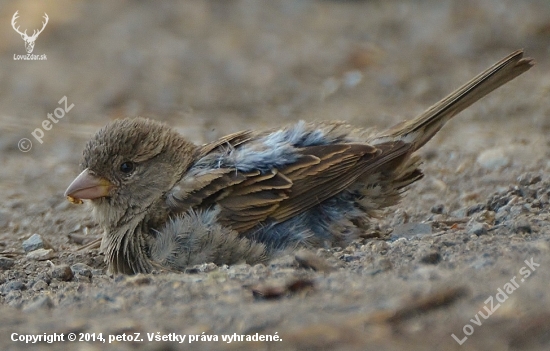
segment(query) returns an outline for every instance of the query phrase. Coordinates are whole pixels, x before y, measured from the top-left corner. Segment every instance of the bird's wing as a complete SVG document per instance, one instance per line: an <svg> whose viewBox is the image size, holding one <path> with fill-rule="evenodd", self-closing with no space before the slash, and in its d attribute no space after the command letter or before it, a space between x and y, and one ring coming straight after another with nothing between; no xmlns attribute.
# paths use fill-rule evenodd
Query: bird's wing
<svg viewBox="0 0 550 351"><path fill-rule="evenodd" d="M408 154L409 145L399 141L382 144L376 147L366 144L341 144L325 146L318 146L307 148L307 156L320 158L319 164L300 169L285 169L281 170L293 183L289 198L281 201L280 206L268 216L280 223L336 195L356 182L361 176L381 170L387 164L394 160Z"/></svg>
<svg viewBox="0 0 550 351"><path fill-rule="evenodd" d="M196 164L189 169L181 180L166 196L167 205L173 213L182 213L190 208L218 204L221 209L219 216L220 222L231 227L238 232L245 232L267 219L282 222L307 210L336 195L356 181L361 175L379 170L389 163L409 153L410 145L398 140L381 144L375 147L364 143L339 143L301 147L294 149L294 161L281 165L274 165L267 170L239 170L239 167L227 167L223 160L224 150L232 150L241 145L254 144L249 141L250 134L244 132L232 135L212 144L207 144L199 154L211 158L209 168ZM218 167L215 161L220 158Z"/></svg>
<svg viewBox="0 0 550 351"><path fill-rule="evenodd" d="M200 158L207 155L207 154L212 152L218 148L226 146L235 147L250 140L252 132L248 130L243 130L245 131L241 131L227 135L213 142L205 144L200 148L198 153L197 158Z"/></svg>

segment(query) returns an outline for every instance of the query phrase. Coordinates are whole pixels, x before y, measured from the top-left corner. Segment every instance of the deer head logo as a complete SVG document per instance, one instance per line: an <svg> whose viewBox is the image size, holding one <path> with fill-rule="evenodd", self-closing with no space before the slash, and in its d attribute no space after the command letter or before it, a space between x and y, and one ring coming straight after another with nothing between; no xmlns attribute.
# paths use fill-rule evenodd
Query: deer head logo
<svg viewBox="0 0 550 351"><path fill-rule="evenodd" d="M15 31L20 34L22 38L25 42L25 46L27 53L31 54L34 48L35 42L35 41L40 33L42 32L47 24L49 19L46 13L45 13L43 17L45 20L41 29L37 31L38 30L34 30L32 35L30 36L29 37L26 33L26 29L25 32L23 32L19 31L19 25L16 29L16 21L18 17L18 11L16 11L12 18L11 24Z"/></svg>

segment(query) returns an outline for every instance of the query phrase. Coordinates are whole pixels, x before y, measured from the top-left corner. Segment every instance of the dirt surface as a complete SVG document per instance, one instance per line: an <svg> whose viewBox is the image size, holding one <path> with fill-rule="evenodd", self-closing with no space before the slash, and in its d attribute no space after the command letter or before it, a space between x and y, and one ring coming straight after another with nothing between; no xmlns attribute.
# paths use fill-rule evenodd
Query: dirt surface
<svg viewBox="0 0 550 351"><path fill-rule="evenodd" d="M27 349L30 345L12 338L63 333L64 341L35 343L33 349L124 350L198 349L203 350L547 350L550 346L550 229L550 184L547 135L550 128L550 3L546 1L485 0L481 1L232 1L168 2L3 1L0 10L1 35L0 142L0 298L0 350ZM533 69L468 109L443 129L420 153L425 157L425 178L411 187L400 205L387 211L375 232L347 247L284 254L266 265L198 266L185 273L108 277L99 250L81 250L83 245L101 236L88 207L69 204L62 193L76 174L83 144L96 130L113 118L141 115L165 121L199 144L238 130L270 128L301 119L309 121L339 119L364 127L384 128L415 115L505 55L520 47L537 60ZM37 39L33 54L48 56L44 61L13 60L25 52L24 41L8 24L17 9L21 28L39 28L45 11L50 21ZM64 115L46 131L42 121L61 107ZM46 248L33 251L24 241L38 233ZM17 142L25 137L33 144L29 152L19 151ZM151 336L171 338L186 335L185 341L148 341ZM106 341L67 341L71 332L79 339L102 338ZM246 337L281 339L277 341L246 341ZM44 134L41 144L31 133L40 136L39 127ZM128 341L136 332L143 341Z"/></svg>

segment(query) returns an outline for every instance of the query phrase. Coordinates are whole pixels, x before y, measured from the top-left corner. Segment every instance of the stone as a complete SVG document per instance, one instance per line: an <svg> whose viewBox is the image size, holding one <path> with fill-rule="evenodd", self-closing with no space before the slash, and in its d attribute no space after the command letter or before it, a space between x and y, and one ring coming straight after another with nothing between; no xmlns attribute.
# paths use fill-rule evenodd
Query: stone
<svg viewBox="0 0 550 351"><path fill-rule="evenodd" d="M35 282L32 287L32 290L37 291L41 291L47 289L48 285L44 280L39 280Z"/></svg>
<svg viewBox="0 0 550 351"><path fill-rule="evenodd" d="M472 224L468 231L469 234L474 234L478 236L487 234L487 225L482 223L475 223L473 224Z"/></svg>
<svg viewBox="0 0 550 351"><path fill-rule="evenodd" d="M442 214L444 212L445 208L443 204L437 204L431 207L431 213L436 214Z"/></svg>
<svg viewBox="0 0 550 351"><path fill-rule="evenodd" d="M71 269L74 275L74 278L78 281L82 281L91 282L92 276L93 276L92 272L92 268L87 265L83 263L77 263L73 265L72 264Z"/></svg>
<svg viewBox="0 0 550 351"><path fill-rule="evenodd" d="M480 153L476 160L478 164L479 164L484 168L491 170L497 170L502 168L506 166L510 163L510 158L506 154L502 148L494 148L492 149L488 149Z"/></svg>
<svg viewBox="0 0 550 351"><path fill-rule="evenodd" d="M6 257L4 257L0 256L0 269L8 269L14 266L15 262L13 259Z"/></svg>
<svg viewBox="0 0 550 351"><path fill-rule="evenodd" d="M18 280L13 280L15 281L10 281L6 283L2 286L2 291L4 294L9 292L12 291L16 291L25 290L26 288L26 286L22 281Z"/></svg>
<svg viewBox="0 0 550 351"><path fill-rule="evenodd" d="M523 233L531 234L532 233L532 229L530 224L528 221L524 220L520 220L516 222L515 221L514 226L513 226L516 232Z"/></svg>
<svg viewBox="0 0 550 351"><path fill-rule="evenodd" d="M68 265L64 264L56 266L54 266L51 271L51 273L52 277L57 279L61 281L70 281L73 277L74 275L72 269Z"/></svg>
<svg viewBox="0 0 550 351"><path fill-rule="evenodd" d="M55 255L52 249L38 249L27 253L26 257L34 260L41 261L48 260L54 257Z"/></svg>
<svg viewBox="0 0 550 351"><path fill-rule="evenodd" d="M25 252L30 252L39 249L49 249L50 245L45 241L44 241L40 235L35 233L30 237L27 240L23 241L22 245Z"/></svg>
<svg viewBox="0 0 550 351"><path fill-rule="evenodd" d="M442 259L442 257L438 252L434 251L433 251L431 252L430 252L421 257L420 262L427 264L435 264L439 263Z"/></svg>

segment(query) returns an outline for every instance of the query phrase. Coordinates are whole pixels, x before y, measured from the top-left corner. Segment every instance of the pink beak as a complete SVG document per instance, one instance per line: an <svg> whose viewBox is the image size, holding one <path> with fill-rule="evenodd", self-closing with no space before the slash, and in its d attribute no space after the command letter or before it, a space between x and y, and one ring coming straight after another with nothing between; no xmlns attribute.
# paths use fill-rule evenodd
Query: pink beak
<svg viewBox="0 0 550 351"><path fill-rule="evenodd" d="M72 202L81 203L81 199L90 199L90 200L108 196L110 190L113 186L111 182L103 178L98 177L94 175L86 168L68 187L64 195Z"/></svg>

